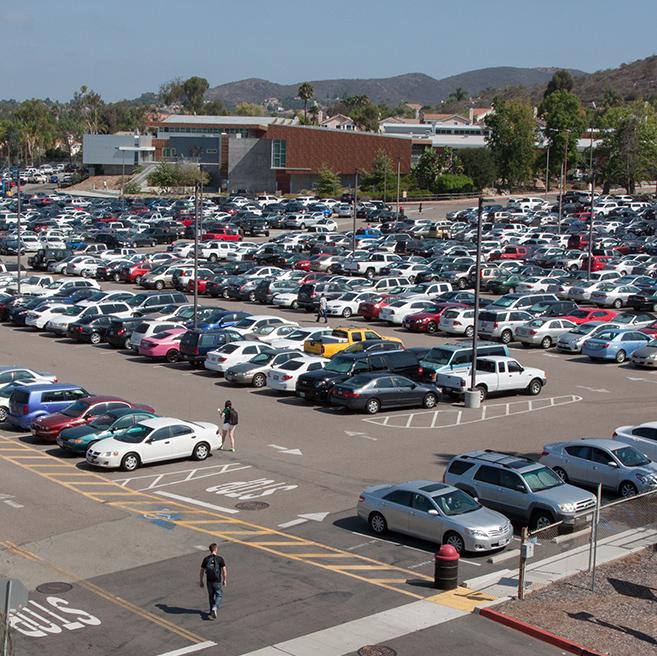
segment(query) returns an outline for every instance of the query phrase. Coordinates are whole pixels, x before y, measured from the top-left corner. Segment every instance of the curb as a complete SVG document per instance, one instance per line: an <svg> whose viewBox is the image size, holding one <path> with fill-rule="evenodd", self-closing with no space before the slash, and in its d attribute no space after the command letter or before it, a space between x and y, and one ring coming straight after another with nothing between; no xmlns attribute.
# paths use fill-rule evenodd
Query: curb
<svg viewBox="0 0 657 656"><path fill-rule="evenodd" d="M490 608L483 607L475 610L481 616L504 625L571 653L580 656L606 656L599 652L591 650L576 643L568 639L564 638L545 630L494 610Z"/></svg>

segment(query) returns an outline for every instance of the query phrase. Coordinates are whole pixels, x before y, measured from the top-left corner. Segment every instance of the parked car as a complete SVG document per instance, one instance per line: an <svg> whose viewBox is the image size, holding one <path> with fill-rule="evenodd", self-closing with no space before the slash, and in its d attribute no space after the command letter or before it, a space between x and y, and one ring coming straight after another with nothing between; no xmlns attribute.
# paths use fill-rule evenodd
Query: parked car
<svg viewBox="0 0 657 656"><path fill-rule="evenodd" d="M270 368L267 373L267 385L270 389L287 392L294 392L298 378L305 373L323 368L328 361L325 358L306 355L300 355L296 358L287 360L281 364Z"/></svg>
<svg viewBox="0 0 657 656"><path fill-rule="evenodd" d="M206 357L204 365L207 370L223 373L231 366L238 364L266 350L270 349L269 345L259 343L252 341L245 340L243 341L237 341L224 344L217 349L209 352Z"/></svg>
<svg viewBox="0 0 657 656"><path fill-rule="evenodd" d="M245 362L233 365L225 370L224 377L225 381L239 384L250 385L257 388L265 387L267 380L267 375L270 370L292 359L298 359L300 355L299 350L293 349L273 349L262 351Z"/></svg>
<svg viewBox="0 0 657 656"><path fill-rule="evenodd" d="M544 445L543 452L539 461L548 466L565 482L594 486L601 484L603 488L625 498L657 489L657 465L634 447L612 439L588 438L578 440L557 442Z"/></svg>
<svg viewBox="0 0 657 656"><path fill-rule="evenodd" d="M657 422L648 422L637 425L626 425L616 428L613 434L612 439L616 441L631 445L648 458L653 461L657 461Z"/></svg>
<svg viewBox="0 0 657 656"><path fill-rule="evenodd" d="M144 464L187 458L203 461L214 451L221 447L217 424L205 422L193 422L167 417L155 417L143 421L112 437L103 439L86 451L86 462L93 467L112 469L119 468L130 473Z"/></svg>
<svg viewBox="0 0 657 656"><path fill-rule="evenodd" d="M580 353L583 344L588 338L596 336L601 332L607 329L616 327L615 324L602 321L591 321L577 325L567 332L561 334L558 338L556 344L556 350L569 353Z"/></svg>
<svg viewBox="0 0 657 656"><path fill-rule="evenodd" d="M632 364L638 367L653 368L657 366L657 338L650 336L653 339L643 346L637 349L632 353L631 360Z"/></svg>
<svg viewBox="0 0 657 656"><path fill-rule="evenodd" d="M58 380L56 375L48 372L38 371L27 367L17 366L0 366L0 389L13 383L25 383L29 382L44 383L56 383Z"/></svg>
<svg viewBox="0 0 657 656"><path fill-rule="evenodd" d="M468 552L484 552L505 548L513 537L513 527L505 516L495 511L485 508L469 495L454 486L423 480L393 485L375 485L367 488L358 496L357 515L367 523L375 534L381 535L390 530L439 544L451 545L461 554Z"/></svg>
<svg viewBox="0 0 657 656"><path fill-rule="evenodd" d="M139 354L145 357L156 359L162 358L170 363L178 362L180 358L180 344L182 337L188 330L183 327L177 327L153 334L149 337L143 338L139 345Z"/></svg>
<svg viewBox="0 0 657 656"><path fill-rule="evenodd" d="M587 356L592 360L614 360L619 364L625 362L627 358L632 356L633 352L638 349L647 345L650 340L649 336L636 330L631 329L613 328L605 330L586 340L583 344L581 349L581 353Z"/></svg>
<svg viewBox="0 0 657 656"><path fill-rule="evenodd" d="M180 357L196 367L202 366L208 353L211 351L228 342L239 341L243 339L242 335L236 332L231 328L205 331L197 330L192 329L183 334L180 343Z"/></svg>
<svg viewBox="0 0 657 656"><path fill-rule="evenodd" d="M516 339L524 346L539 346L545 350L555 345L561 335L576 327L575 324L567 320L546 318L541 317L533 319L523 326L516 328L515 333Z"/></svg>

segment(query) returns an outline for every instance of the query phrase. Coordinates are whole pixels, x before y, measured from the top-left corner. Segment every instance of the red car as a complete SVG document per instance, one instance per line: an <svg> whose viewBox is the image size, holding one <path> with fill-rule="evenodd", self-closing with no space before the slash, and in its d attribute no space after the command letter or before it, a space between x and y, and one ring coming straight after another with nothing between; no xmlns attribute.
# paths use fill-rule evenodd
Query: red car
<svg viewBox="0 0 657 656"><path fill-rule="evenodd" d="M586 308L580 308L568 314L559 318L570 321L578 325L591 321L595 321L612 322L618 313L614 310Z"/></svg>
<svg viewBox="0 0 657 656"><path fill-rule="evenodd" d="M120 279L126 282L139 284L142 277L151 271L153 267L150 263L139 263L129 267L120 269L119 273Z"/></svg>
<svg viewBox="0 0 657 656"><path fill-rule="evenodd" d="M242 241L242 236L239 231L233 228L218 226L214 226L210 228L209 227L207 232L203 233L202 238L204 240L236 241Z"/></svg>
<svg viewBox="0 0 657 656"><path fill-rule="evenodd" d="M202 295L207 292L207 286L210 281L209 279L198 279L198 294ZM194 290L194 280L190 279L187 284L186 289L187 293L193 294Z"/></svg>
<svg viewBox="0 0 657 656"><path fill-rule="evenodd" d="M437 332L441 316L445 310L453 308L462 308L469 307L461 303L438 302L433 309L427 310L409 315L403 319L403 324L404 328L413 332L425 332L432 334Z"/></svg>
<svg viewBox="0 0 657 656"><path fill-rule="evenodd" d="M293 267L296 270L310 271L311 264L311 260L309 259L303 259L296 261Z"/></svg>
<svg viewBox="0 0 657 656"><path fill-rule="evenodd" d="M656 321L643 328L639 331L653 337L657 338L657 321Z"/></svg>
<svg viewBox="0 0 657 656"><path fill-rule="evenodd" d="M610 256L602 255L593 255L591 263L591 271L597 271L604 270L608 262L612 259ZM588 257L582 258L581 267L580 267L582 271L588 271Z"/></svg>
<svg viewBox="0 0 657 656"><path fill-rule="evenodd" d="M91 421L98 416L102 415L111 410L122 408L137 408L151 412L155 412L150 406L132 403L121 398L110 396L90 396L77 401L60 412L54 413L41 417L33 422L31 428L34 436L46 442L54 443L60 432L66 428L83 425Z"/></svg>
<svg viewBox="0 0 657 656"><path fill-rule="evenodd" d="M362 317L367 321L378 320L381 309L386 306L392 301L396 300L397 296L393 294L381 295L377 300L368 301L359 303L357 314Z"/></svg>
<svg viewBox="0 0 657 656"><path fill-rule="evenodd" d="M527 258L529 254L529 251L527 247L515 245L511 245L503 248L501 252L497 253L494 252L490 254L490 260L523 260Z"/></svg>

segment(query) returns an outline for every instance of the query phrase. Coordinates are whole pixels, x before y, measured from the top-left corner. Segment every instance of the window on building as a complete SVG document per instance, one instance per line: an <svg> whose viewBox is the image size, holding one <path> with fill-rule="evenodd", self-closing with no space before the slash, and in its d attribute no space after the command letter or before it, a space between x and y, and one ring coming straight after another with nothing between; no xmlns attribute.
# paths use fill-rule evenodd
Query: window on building
<svg viewBox="0 0 657 656"><path fill-rule="evenodd" d="M168 148L164 148L163 151L163 157L166 158L170 157L170 149Z"/></svg>
<svg viewBox="0 0 657 656"><path fill-rule="evenodd" d="M209 154L217 154L217 149L215 148L208 148L207 150L206 148L206 153Z"/></svg>
<svg viewBox="0 0 657 656"><path fill-rule="evenodd" d="M286 145L286 141L279 139L274 139L272 143L272 168L284 168L287 166Z"/></svg>

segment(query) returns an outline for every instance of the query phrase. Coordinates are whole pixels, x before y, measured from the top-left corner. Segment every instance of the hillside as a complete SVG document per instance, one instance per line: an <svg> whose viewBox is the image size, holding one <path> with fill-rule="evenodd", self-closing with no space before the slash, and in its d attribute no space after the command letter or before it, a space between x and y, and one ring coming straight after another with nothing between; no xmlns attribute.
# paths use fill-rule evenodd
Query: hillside
<svg viewBox="0 0 657 656"><path fill-rule="evenodd" d="M318 100L325 103L340 98L356 95L367 95L374 101L395 105L405 101L429 105L439 104L460 86L473 96L486 89L521 85L527 87L546 84L556 68L491 67L467 72L439 80L421 73L410 73L387 78L371 79L310 80ZM232 106L240 102L261 103L268 97L276 97L286 105L295 97L300 83L284 85L256 78L223 84L212 88L207 92L210 99L219 99ZM573 75L586 75L580 71L572 70Z"/></svg>

